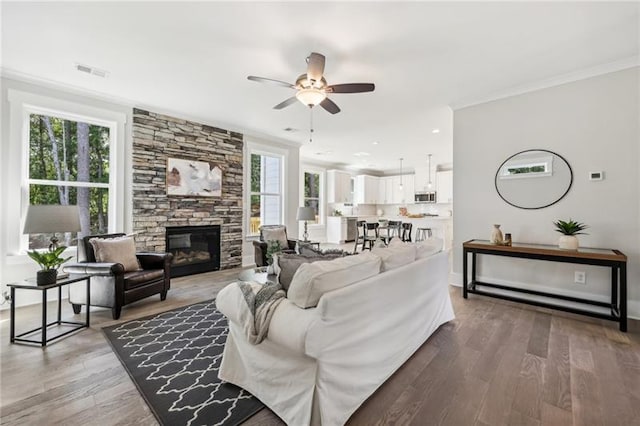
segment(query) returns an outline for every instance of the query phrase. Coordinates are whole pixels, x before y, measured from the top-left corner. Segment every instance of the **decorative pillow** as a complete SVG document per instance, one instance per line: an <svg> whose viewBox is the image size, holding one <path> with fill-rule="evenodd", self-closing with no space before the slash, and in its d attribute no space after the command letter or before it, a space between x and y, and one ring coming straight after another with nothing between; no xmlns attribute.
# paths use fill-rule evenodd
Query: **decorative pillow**
<svg viewBox="0 0 640 426"><path fill-rule="evenodd" d="M273 226L263 226L260 230L263 242L264 241L276 240L279 241L282 249L288 249L288 243L285 226L281 225L275 225Z"/></svg>
<svg viewBox="0 0 640 426"><path fill-rule="evenodd" d="M285 291L288 291L291 282L296 272L301 265L305 263L310 263L318 261L328 261L343 256L341 255L308 255L286 254L279 254L274 256L274 271L278 276L278 280Z"/></svg>
<svg viewBox="0 0 640 426"><path fill-rule="evenodd" d="M356 282L366 279L379 273L381 261L379 257L370 253L362 253L356 256L345 256L329 261L318 261L311 263L305 263L299 266L289 286L287 297L290 301L302 308L308 308L317 306L319 299L324 293L351 285Z"/></svg>
<svg viewBox="0 0 640 426"><path fill-rule="evenodd" d="M397 268L412 262L416 259L416 247L412 244L401 243L390 245L386 249L374 248L371 252L381 258L381 270L382 272Z"/></svg>
<svg viewBox="0 0 640 426"><path fill-rule="evenodd" d="M126 272L137 271L141 269L139 262L136 256L136 249L134 239L130 237L121 237L117 238L91 238L89 241L93 248L97 262L102 263L119 263L123 265Z"/></svg>
<svg viewBox="0 0 640 426"><path fill-rule="evenodd" d="M443 250L443 240L439 238L431 238L415 243L416 249L416 259L424 258L432 255L439 252Z"/></svg>

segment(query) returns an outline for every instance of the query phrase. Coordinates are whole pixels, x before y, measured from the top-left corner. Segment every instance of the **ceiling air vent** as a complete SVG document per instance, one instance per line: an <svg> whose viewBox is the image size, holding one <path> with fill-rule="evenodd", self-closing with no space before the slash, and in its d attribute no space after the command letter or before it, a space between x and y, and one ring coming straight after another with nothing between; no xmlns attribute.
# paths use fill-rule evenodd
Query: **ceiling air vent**
<svg viewBox="0 0 640 426"><path fill-rule="evenodd" d="M98 77L105 78L107 77L108 73L106 70L104 70L86 65L76 63L75 66L78 71L96 76Z"/></svg>

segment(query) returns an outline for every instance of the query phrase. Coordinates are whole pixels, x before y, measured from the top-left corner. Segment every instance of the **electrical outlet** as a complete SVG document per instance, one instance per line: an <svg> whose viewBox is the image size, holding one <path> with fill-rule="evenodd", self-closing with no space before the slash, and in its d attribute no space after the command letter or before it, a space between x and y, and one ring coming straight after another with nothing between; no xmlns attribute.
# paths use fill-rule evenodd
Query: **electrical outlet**
<svg viewBox="0 0 640 426"><path fill-rule="evenodd" d="M575 271L574 274L574 282L580 284L586 284L586 272L582 271Z"/></svg>

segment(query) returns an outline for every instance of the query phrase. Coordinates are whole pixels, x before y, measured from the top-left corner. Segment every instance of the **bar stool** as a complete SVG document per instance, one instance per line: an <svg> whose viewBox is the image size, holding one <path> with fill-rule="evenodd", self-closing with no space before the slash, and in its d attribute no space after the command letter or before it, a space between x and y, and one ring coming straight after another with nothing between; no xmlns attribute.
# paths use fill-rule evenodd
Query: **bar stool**
<svg viewBox="0 0 640 426"><path fill-rule="evenodd" d="M364 232L364 236L363 251L368 248L370 251L374 247L375 243L379 238L379 230L378 232L379 222L372 223L368 222L365 223L363 228ZM373 234L369 233L373 230Z"/></svg>
<svg viewBox="0 0 640 426"><path fill-rule="evenodd" d="M389 221L388 223L387 234L385 242L386 243L388 244L390 240L394 237L396 237L400 238L401 234L401 228L402 222L400 221Z"/></svg>
<svg viewBox="0 0 640 426"><path fill-rule="evenodd" d="M362 245L362 250L364 250L364 245L365 241L364 238L365 234L364 227L366 221L362 220L361 221L357 221L356 233L357 233L355 241L354 254L357 253L357 249L359 245Z"/></svg>
<svg viewBox="0 0 640 426"><path fill-rule="evenodd" d="M410 242L412 241L411 237L412 229L412 223L408 222L410 223L402 223L401 227L402 229L402 234L401 238L403 242Z"/></svg>
<svg viewBox="0 0 640 426"><path fill-rule="evenodd" d="M426 239L431 237L432 235L432 230L431 228L423 227L418 227L416 233L416 242L425 240Z"/></svg>

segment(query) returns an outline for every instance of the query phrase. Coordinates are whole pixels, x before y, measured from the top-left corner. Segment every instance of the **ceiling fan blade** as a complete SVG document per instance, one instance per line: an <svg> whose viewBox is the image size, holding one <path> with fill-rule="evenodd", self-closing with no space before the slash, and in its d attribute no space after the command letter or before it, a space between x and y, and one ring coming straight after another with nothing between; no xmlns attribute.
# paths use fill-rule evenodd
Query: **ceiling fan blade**
<svg viewBox="0 0 640 426"><path fill-rule="evenodd" d="M320 81L323 76L325 65L325 56L316 52L312 52L307 59L308 64L307 73L307 78L311 80Z"/></svg>
<svg viewBox="0 0 640 426"><path fill-rule="evenodd" d="M319 105L325 109L327 111L332 114L335 114L340 112L341 111L339 107L331 100L329 98L325 98Z"/></svg>
<svg viewBox="0 0 640 426"><path fill-rule="evenodd" d="M328 86L324 89L328 93L356 93L371 92L375 90L375 85L372 83L352 83L348 84L337 84Z"/></svg>
<svg viewBox="0 0 640 426"><path fill-rule="evenodd" d="M277 105L272 108L275 109L279 110L289 106L297 101L297 99L294 95L293 97L289 98Z"/></svg>
<svg viewBox="0 0 640 426"><path fill-rule="evenodd" d="M295 89L294 85L283 81L266 78L254 76L247 76L248 80L280 86L282 86L290 88Z"/></svg>

